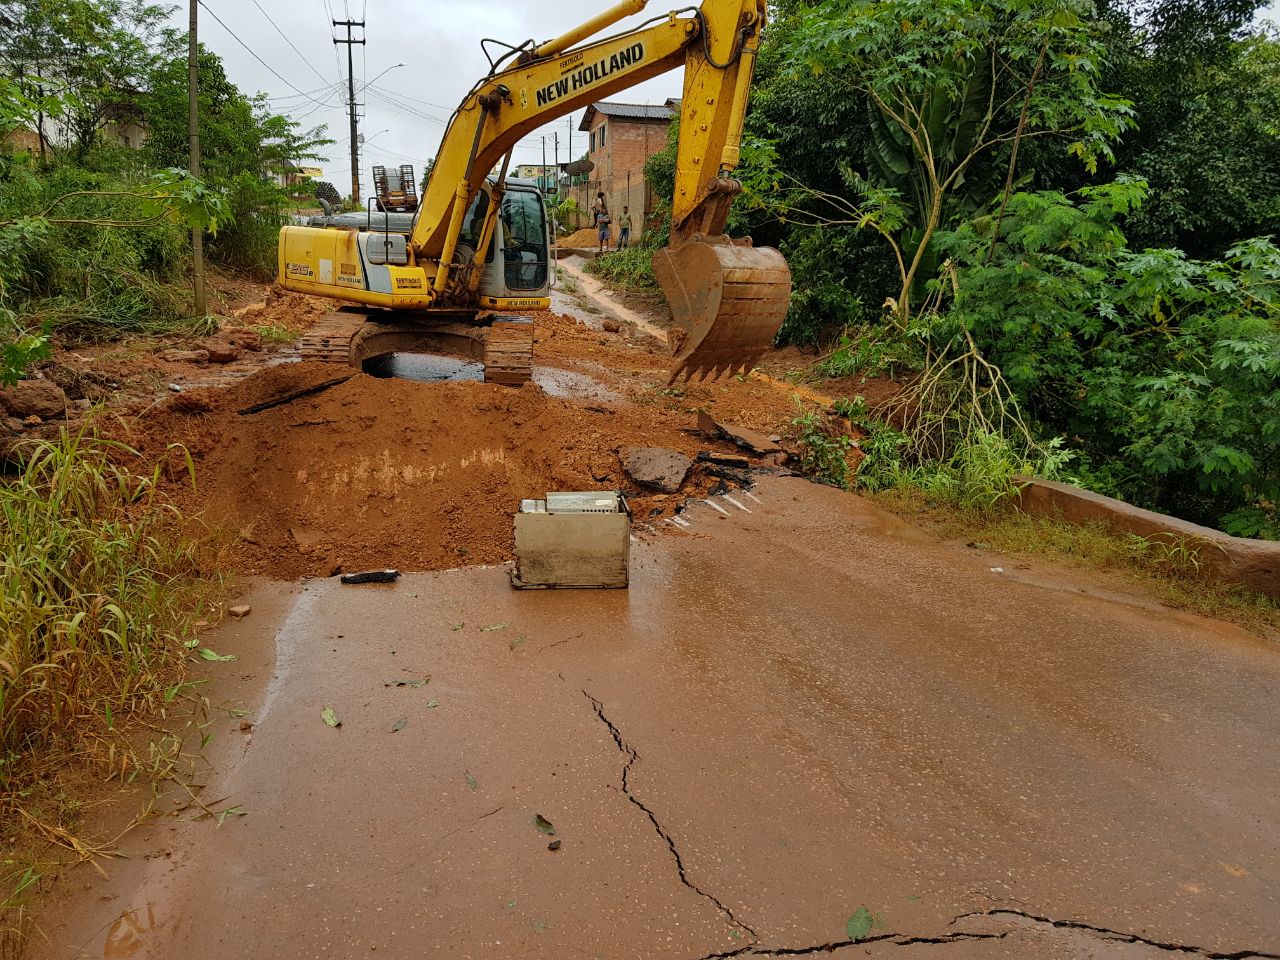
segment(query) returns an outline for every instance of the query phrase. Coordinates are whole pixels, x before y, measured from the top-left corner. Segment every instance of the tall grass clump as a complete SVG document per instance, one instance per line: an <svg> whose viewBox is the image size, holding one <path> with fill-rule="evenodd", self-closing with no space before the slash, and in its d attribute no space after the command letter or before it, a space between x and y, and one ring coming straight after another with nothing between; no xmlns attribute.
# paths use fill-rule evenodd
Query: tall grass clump
<svg viewBox="0 0 1280 960"><path fill-rule="evenodd" d="M586 262L584 269L610 284L633 291L652 292L658 289L652 266L654 248L645 244L626 249L612 251Z"/></svg>
<svg viewBox="0 0 1280 960"><path fill-rule="evenodd" d="M129 751L115 746L123 720L151 712L165 697L180 673L196 615L209 588L201 577L197 545L182 534L179 514L158 489L159 471L139 472L140 454L87 428L49 441L32 441L19 449L16 474L0 479L0 824L7 823L20 809L27 790L70 756L108 759L111 775L132 776Z"/></svg>

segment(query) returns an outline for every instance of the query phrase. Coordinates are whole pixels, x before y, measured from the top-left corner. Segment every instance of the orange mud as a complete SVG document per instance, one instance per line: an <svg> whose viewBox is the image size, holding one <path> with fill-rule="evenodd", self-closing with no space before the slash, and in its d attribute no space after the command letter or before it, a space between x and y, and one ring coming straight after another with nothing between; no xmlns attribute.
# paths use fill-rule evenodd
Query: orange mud
<svg viewBox="0 0 1280 960"><path fill-rule="evenodd" d="M684 497L703 493L717 481L696 466L680 495L664 496L641 490L622 474L619 452L630 446L672 447L692 456L704 449L733 450L692 433L696 417L658 407L604 406L549 397L532 383L519 390L475 382L425 383L355 374L349 382L259 413L241 416L237 410L349 372L330 364L304 363L269 368L231 387L189 392L140 416L128 439L151 457L167 457L170 490L186 512L233 536L228 560L243 572L289 578L379 567L425 570L504 561L512 556L512 516L522 498L542 497L548 490L625 489L640 521L671 514ZM181 453L165 449L175 441L186 447L196 464L198 485L192 493ZM196 399L212 407L197 415L185 413Z"/></svg>

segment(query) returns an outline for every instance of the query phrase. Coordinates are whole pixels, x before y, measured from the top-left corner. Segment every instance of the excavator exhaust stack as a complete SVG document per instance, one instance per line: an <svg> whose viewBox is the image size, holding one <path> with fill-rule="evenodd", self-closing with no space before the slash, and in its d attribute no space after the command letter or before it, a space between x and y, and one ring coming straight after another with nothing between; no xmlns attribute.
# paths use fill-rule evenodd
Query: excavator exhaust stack
<svg viewBox="0 0 1280 960"><path fill-rule="evenodd" d="M686 381L696 375L699 380L712 379L739 371L748 372L770 347L786 315L791 291L791 271L778 249L751 247L749 239L716 238L712 240L697 237L679 247L659 249L653 260L654 273L668 301L675 324L668 336L674 357L670 383L683 376Z"/></svg>

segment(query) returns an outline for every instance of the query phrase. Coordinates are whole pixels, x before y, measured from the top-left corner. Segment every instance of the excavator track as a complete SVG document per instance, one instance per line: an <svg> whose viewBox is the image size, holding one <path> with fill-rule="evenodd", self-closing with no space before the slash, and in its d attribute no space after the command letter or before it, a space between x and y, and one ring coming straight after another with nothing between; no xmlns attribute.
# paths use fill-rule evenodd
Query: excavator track
<svg viewBox="0 0 1280 960"><path fill-rule="evenodd" d="M686 381L695 376L702 380L750 370L769 349L785 317L791 292L791 272L783 256L774 248L750 246L750 242L724 240L711 241L696 239L675 249L660 250L654 257L654 272L670 306L675 324L669 339L674 358L670 383L683 376Z"/></svg>
<svg viewBox="0 0 1280 960"><path fill-rule="evenodd" d="M367 360L390 353L407 352L441 353L460 356L483 363L485 381L517 387L531 380L534 323L525 317L496 317L485 323L476 323L401 317L384 311L374 312L346 309L329 313L300 339L301 360L340 364L360 369Z"/></svg>

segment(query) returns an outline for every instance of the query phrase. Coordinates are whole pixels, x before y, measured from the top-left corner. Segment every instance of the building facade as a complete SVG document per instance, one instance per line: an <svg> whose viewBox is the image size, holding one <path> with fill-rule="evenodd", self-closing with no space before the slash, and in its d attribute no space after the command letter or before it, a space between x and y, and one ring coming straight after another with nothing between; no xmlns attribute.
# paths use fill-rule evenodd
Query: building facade
<svg viewBox="0 0 1280 960"><path fill-rule="evenodd" d="M679 100L670 99L659 105L644 105L608 102L597 102L588 107L579 126L588 136L588 158L593 164L592 171L573 185L571 195L577 198L584 215L584 225L590 223L587 213L598 192L603 192L615 226L625 205L633 218L633 238L639 234L653 212L656 201L644 175L644 166L648 158L666 147L668 125L679 108Z"/></svg>

